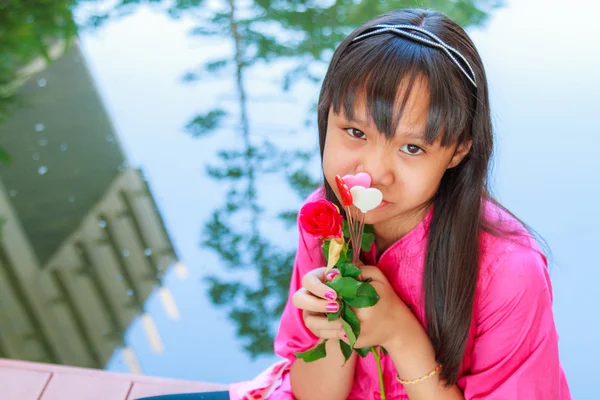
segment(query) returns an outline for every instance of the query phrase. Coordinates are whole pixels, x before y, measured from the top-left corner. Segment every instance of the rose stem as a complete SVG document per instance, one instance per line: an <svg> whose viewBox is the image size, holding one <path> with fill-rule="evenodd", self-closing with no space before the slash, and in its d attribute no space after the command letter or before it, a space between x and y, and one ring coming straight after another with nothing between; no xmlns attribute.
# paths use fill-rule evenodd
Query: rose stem
<svg viewBox="0 0 600 400"><path fill-rule="evenodd" d="M358 217L361 213L357 208L356 214L357 212L355 223L355 227L354 232L355 240L353 256L353 264L358 267L358 262L360 257L361 237L361 230L360 221Z"/></svg>
<svg viewBox="0 0 600 400"><path fill-rule="evenodd" d="M352 245L353 248L354 246L353 235L353 231L354 227L352 215L350 206L347 206L346 210L348 225L348 229L350 238L350 242Z"/></svg>

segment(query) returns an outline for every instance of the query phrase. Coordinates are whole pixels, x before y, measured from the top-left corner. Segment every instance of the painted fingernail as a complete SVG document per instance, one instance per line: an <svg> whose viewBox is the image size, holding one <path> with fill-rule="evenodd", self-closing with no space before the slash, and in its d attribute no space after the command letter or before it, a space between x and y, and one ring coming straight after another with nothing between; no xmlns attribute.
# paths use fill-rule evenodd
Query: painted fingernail
<svg viewBox="0 0 600 400"><path fill-rule="evenodd" d="M344 340L345 339L347 339L347 335L345 332L343 335Z"/></svg>
<svg viewBox="0 0 600 400"><path fill-rule="evenodd" d="M332 271L326 275L327 280L330 281L334 279L340 273L337 271Z"/></svg>
<svg viewBox="0 0 600 400"><path fill-rule="evenodd" d="M336 296L336 293L334 291L330 290L329 290L325 292L324 297L329 300L335 300Z"/></svg>
<svg viewBox="0 0 600 400"><path fill-rule="evenodd" d="M327 304L326 308L328 312L337 312L339 309L339 305L336 303L331 303Z"/></svg>

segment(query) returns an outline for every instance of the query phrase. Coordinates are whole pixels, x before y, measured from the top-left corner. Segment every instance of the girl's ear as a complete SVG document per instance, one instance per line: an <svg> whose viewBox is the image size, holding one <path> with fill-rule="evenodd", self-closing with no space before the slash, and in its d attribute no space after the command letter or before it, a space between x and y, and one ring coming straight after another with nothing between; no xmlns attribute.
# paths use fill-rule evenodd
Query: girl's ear
<svg viewBox="0 0 600 400"><path fill-rule="evenodd" d="M448 165L447 169L453 168L460 164L460 163L469 152L471 148L472 144L472 140L468 140L468 141L463 143L457 147L453 156Z"/></svg>

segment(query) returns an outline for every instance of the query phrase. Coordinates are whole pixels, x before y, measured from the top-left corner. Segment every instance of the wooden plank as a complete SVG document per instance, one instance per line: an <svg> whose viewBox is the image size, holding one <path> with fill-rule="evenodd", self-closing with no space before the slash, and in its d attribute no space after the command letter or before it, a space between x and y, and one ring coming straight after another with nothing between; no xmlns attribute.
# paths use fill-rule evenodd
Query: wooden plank
<svg viewBox="0 0 600 400"><path fill-rule="evenodd" d="M64 372L62 373L54 373L42 395L41 400L63 400L67 399L90 400L104 400L108 399L115 400L125 400L131 388L131 381L110 379L112 377L90 375L75 373Z"/></svg>
<svg viewBox="0 0 600 400"><path fill-rule="evenodd" d="M0 368L21 369L44 372L59 373L75 373L92 376L98 376L118 380L153 383L169 385L176 385L180 383L189 383L203 385L213 385L215 384L194 381L190 381L168 378L139 375L127 373L120 373L89 368L84 368L69 366L34 362L0 358ZM227 385L216 385L223 388Z"/></svg>
<svg viewBox="0 0 600 400"><path fill-rule="evenodd" d="M133 400L145 397L163 395L167 394L196 393L200 392L221 391L228 390L226 385L182 381L174 384L139 382L134 382L133 387L127 399L128 400Z"/></svg>
<svg viewBox="0 0 600 400"><path fill-rule="evenodd" d="M199 382L110 372L101 370L7 359L0 359L0 371L5 371L6 379L22 383L15 385L15 389L25 387L32 390L38 387L39 389L34 397L27 397L20 394L16 397L0 397L1 400L64 400L68 399L89 400L123 400L164 394L187 393L227 390L228 385ZM19 380L10 378L10 374L20 374L24 377ZM45 378L43 385L38 382L36 387L36 376L39 382L41 376ZM3 388L3 380L0 380L0 388ZM41 398L37 397L42 393ZM21 384L26 381L26 385Z"/></svg>
<svg viewBox="0 0 600 400"><path fill-rule="evenodd" d="M2 400L37 400L45 387L52 374L48 372L31 371L22 369L13 369L5 367L0 367L0 391Z"/></svg>

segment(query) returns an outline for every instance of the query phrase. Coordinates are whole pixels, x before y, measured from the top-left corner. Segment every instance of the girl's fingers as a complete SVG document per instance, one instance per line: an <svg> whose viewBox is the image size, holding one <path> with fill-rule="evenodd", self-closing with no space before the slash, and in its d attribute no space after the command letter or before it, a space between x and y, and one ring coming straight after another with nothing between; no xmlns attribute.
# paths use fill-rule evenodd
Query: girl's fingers
<svg viewBox="0 0 600 400"><path fill-rule="evenodd" d="M328 321L327 317L320 314L304 311L304 320L306 327L310 330L317 336L323 338L329 339L340 338L340 330L344 330L340 319L333 321Z"/></svg>
<svg viewBox="0 0 600 400"><path fill-rule="evenodd" d="M328 300L319 298L315 296L306 289L305 288L301 288L293 295L292 300L293 305L297 308L307 311L318 313L337 312L339 309L339 304L334 300Z"/></svg>
<svg viewBox="0 0 600 400"><path fill-rule="evenodd" d="M336 301L337 295L335 291L323 283L324 281L331 280L333 277L332 273L336 274L337 270L333 270L325 276L325 268L318 268L311 271L304 275L302 279L302 285L307 291L311 293L315 296L331 301Z"/></svg>

